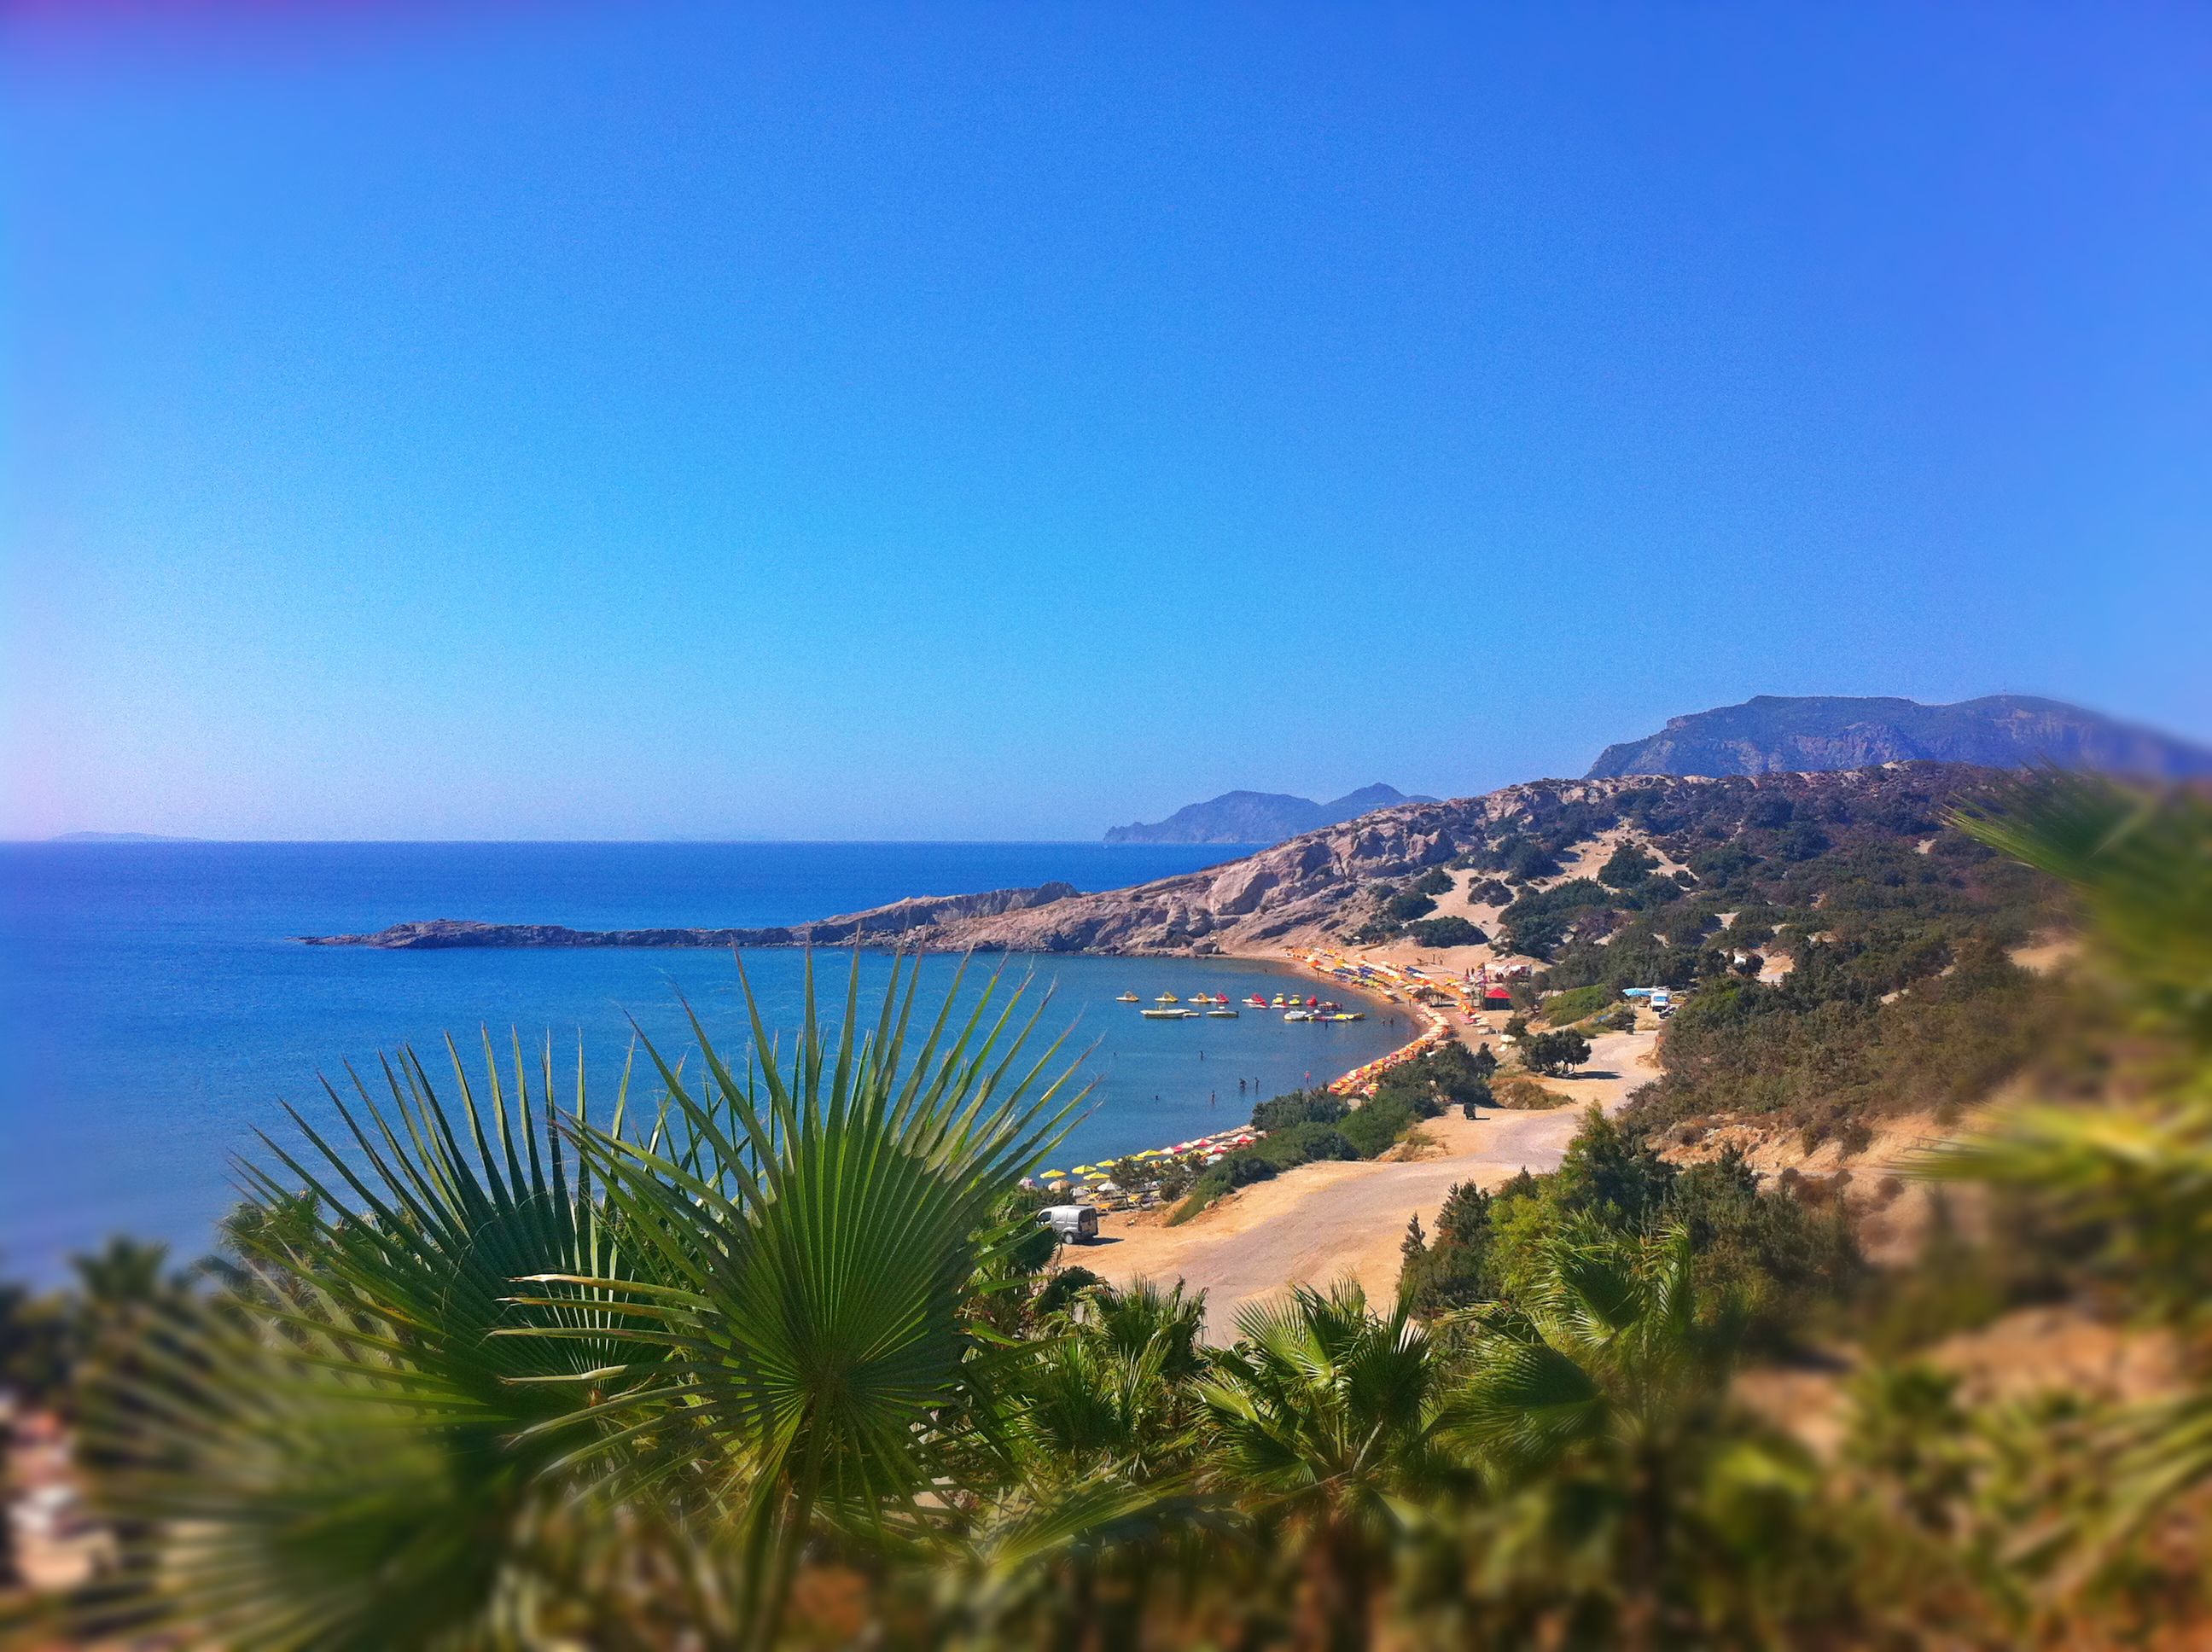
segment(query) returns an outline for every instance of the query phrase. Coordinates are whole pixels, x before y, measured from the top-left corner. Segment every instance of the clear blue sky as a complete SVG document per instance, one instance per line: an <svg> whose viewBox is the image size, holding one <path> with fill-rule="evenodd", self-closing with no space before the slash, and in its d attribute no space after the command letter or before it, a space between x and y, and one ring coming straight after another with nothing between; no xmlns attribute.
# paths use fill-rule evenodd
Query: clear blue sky
<svg viewBox="0 0 2212 1652"><path fill-rule="evenodd" d="M2051 694L2212 738L2212 13L2199 6L1258 8L520 5L29 8L6 24L6 799L0 835L96 828L239 836L1081 836L1238 785L1328 795L1373 780L1443 793L1584 768L1601 744L1753 693Z"/></svg>

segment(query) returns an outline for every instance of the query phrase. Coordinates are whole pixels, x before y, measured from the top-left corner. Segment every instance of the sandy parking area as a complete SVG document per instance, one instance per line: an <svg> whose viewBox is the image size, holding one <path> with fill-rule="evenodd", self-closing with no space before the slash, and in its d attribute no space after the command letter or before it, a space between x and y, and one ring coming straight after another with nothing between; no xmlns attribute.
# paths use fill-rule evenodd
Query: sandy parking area
<svg viewBox="0 0 2212 1652"><path fill-rule="evenodd" d="M1609 1034L1596 1040L1585 1076L1545 1083L1574 1097L1571 1105L1544 1112L1492 1112L1473 1122L1453 1115L1422 1127L1440 1151L1431 1156L1402 1162L1331 1163L1309 1165L1243 1191L1179 1228L1125 1214L1105 1218L1099 1242L1062 1252L1062 1260L1085 1266L1115 1284L1141 1277L1182 1280L1207 1292L1208 1332L1215 1341L1231 1338L1237 1309L1296 1283L1324 1284L1349 1272L1373 1296L1386 1297L1395 1289L1400 1246L1408 1219L1418 1213L1428 1228L1451 1186L1468 1180L1494 1187L1525 1168L1538 1174L1556 1169L1584 1110L1593 1102L1614 1111L1633 1089L1656 1075L1650 1062L1656 1032Z"/></svg>

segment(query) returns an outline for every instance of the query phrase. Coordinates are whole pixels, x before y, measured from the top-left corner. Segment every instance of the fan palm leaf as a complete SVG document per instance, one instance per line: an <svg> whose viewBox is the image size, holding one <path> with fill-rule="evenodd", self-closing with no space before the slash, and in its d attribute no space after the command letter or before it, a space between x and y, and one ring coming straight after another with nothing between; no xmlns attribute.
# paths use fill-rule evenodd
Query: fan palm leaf
<svg viewBox="0 0 2212 1652"><path fill-rule="evenodd" d="M610 1433L653 1477L698 1465L720 1516L738 1536L750 1639L773 1639L801 1543L823 1528L883 1534L886 1521L926 1519L918 1496L929 1483L934 1430L963 1403L964 1380L988 1353L965 1311L978 1278L1025 1232L994 1218L1004 1197L1056 1142L1082 1098L1059 1063L1060 1041L1032 1046L1043 1002L1022 1018L1022 993L1001 995L994 976L957 1023L958 975L933 1023L915 1038L912 1016L918 973L896 966L872 1032L860 1024L855 969L832 1052L817 1023L810 960L804 1025L781 1060L746 983L757 1060L735 1072L692 1016L702 1076L694 1084L640 1035L669 1097L663 1123L649 1135L584 1127L577 1137L618 1225L652 1258L653 1280L543 1272L527 1302L549 1308L611 1299L653 1354L594 1373ZM581 1329L538 1323L517 1328L519 1340L579 1339Z"/></svg>
<svg viewBox="0 0 2212 1652"><path fill-rule="evenodd" d="M242 1167L251 1196L284 1221L233 1223L244 1264L214 1303L179 1309L118 1403L100 1442L118 1465L102 1487L111 1508L165 1534L131 1581L130 1606L159 1611L247 1648L499 1645L508 1639L526 1574L548 1558L540 1535L555 1489L576 1490L556 1472L579 1442L555 1431L574 1401L550 1381L653 1357L601 1303L584 1296L527 1311L569 1338L528 1343L493 1335L516 1322L514 1278L551 1267L621 1278L629 1260L595 1209L589 1173L562 1140L550 1046L542 1054L537 1094L518 1042L511 1076L502 1076L487 1040L482 1096L449 1042L457 1100L442 1099L412 1051L383 1065L384 1101L352 1074L352 1100L329 1088L343 1134L335 1140L290 1111L306 1145L295 1151L264 1136L270 1163ZM580 1065L574 1104L586 1107Z"/></svg>
<svg viewBox="0 0 2212 1652"><path fill-rule="evenodd" d="M1375 1585L1391 1564L1393 1546L1446 1491L1468 1489L1460 1459L1449 1445L1454 1364L1401 1299L1382 1314L1371 1309L1357 1282L1345 1280L1324 1293L1300 1285L1280 1303L1249 1304L1237 1317L1238 1340L1196 1384L1206 1412L1207 1476L1216 1491L1234 1497L1265 1532L1284 1538L1307 1572L1308 1637L1338 1646L1365 1644Z"/></svg>

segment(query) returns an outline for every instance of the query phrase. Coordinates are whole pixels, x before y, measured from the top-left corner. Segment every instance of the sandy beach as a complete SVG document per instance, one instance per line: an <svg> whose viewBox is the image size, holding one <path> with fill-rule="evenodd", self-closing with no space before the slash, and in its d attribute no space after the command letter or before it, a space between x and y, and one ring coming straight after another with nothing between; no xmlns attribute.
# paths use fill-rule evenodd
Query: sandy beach
<svg viewBox="0 0 2212 1652"><path fill-rule="evenodd" d="M1540 1174L1555 1169L1589 1105L1615 1112L1632 1090L1656 1075L1651 1062L1656 1031L1609 1034L1595 1040L1589 1067L1579 1077L1545 1082L1573 1098L1568 1105L1540 1112L1487 1111L1475 1122L1455 1115L1430 1121L1420 1128L1433 1147L1419 1157L1309 1164L1237 1193L1180 1227L1165 1227L1156 1212L1113 1214L1103 1219L1098 1242L1068 1249L1061 1258L1120 1285L1139 1278L1182 1280L1207 1292L1207 1334L1218 1342L1232 1337L1237 1310L1295 1284L1324 1284L1350 1273L1374 1297L1395 1291L1401 1244L1408 1219L1418 1213L1429 1227L1450 1187L1466 1180L1496 1187L1524 1168Z"/></svg>

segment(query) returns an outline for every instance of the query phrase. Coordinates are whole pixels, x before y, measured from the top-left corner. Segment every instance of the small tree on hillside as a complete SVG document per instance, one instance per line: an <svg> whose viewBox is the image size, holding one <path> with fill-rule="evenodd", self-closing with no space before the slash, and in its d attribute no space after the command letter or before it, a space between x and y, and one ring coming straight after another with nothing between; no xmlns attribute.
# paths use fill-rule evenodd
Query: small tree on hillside
<svg viewBox="0 0 2212 1652"><path fill-rule="evenodd" d="M1524 1044L1524 1057L1530 1068L1550 1076L1559 1077L1586 1063L1591 1053L1588 1040L1578 1032L1566 1030L1538 1034Z"/></svg>
<svg viewBox="0 0 2212 1652"><path fill-rule="evenodd" d="M1426 1253L1427 1246L1419 1218L1417 1212L1410 1219L1406 1234L1401 1242L1401 1278L1406 1271L1416 1267Z"/></svg>

